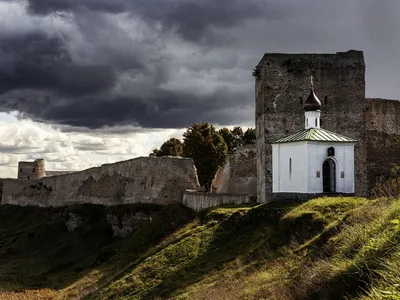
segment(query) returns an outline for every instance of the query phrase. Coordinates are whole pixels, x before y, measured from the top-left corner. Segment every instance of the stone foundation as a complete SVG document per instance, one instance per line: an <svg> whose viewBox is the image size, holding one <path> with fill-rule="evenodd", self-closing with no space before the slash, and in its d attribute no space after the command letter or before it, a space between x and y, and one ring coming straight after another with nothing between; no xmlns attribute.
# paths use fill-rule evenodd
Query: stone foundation
<svg viewBox="0 0 400 300"><path fill-rule="evenodd" d="M300 203L305 202L312 199L323 197L338 197L355 196L355 194L353 193L332 193L328 194L324 193L315 193L311 194L307 193L273 193L272 198L273 201L280 201L289 202Z"/></svg>
<svg viewBox="0 0 400 300"><path fill-rule="evenodd" d="M235 204L233 205L245 204L256 203L256 195L241 194L220 194L204 193L193 190L186 190L183 195L183 205L196 211L199 211L213 207L226 204Z"/></svg>

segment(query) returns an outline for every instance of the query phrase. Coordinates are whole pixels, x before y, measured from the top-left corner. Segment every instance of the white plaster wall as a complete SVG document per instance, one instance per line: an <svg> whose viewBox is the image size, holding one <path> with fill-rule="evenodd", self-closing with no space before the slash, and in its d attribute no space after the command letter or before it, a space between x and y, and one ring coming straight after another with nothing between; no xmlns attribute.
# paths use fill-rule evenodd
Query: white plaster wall
<svg viewBox="0 0 400 300"><path fill-rule="evenodd" d="M307 142L298 142L294 143L272 144L273 168L273 192L276 193L281 192L308 193L308 163ZM290 157L292 160L292 171L289 175L289 165Z"/></svg>
<svg viewBox="0 0 400 300"><path fill-rule="evenodd" d="M343 193L354 193L354 144L349 143L307 142L308 160L309 164L308 169L308 193L323 193L323 174L322 166L324 161L328 158L327 154L327 150L330 146L335 148L335 156L331 158L335 161L336 167L336 192ZM341 172L344 171L345 178L341 178ZM317 178L317 171L320 171L320 178Z"/></svg>
<svg viewBox="0 0 400 300"><path fill-rule="evenodd" d="M328 158L327 154L327 150L330 146L335 148L335 156L330 158L334 160L336 165L336 192L341 193L354 193L354 144L349 143L309 142L284 143L272 145L273 163L273 193L323 193L323 173L322 166L324 161ZM289 177L289 159L292 158L292 173ZM317 177L317 171L320 171L320 178ZM344 172L344 178L341 178L341 172Z"/></svg>
<svg viewBox="0 0 400 300"><path fill-rule="evenodd" d="M314 128L320 128L320 111L306 111L305 114L305 129Z"/></svg>

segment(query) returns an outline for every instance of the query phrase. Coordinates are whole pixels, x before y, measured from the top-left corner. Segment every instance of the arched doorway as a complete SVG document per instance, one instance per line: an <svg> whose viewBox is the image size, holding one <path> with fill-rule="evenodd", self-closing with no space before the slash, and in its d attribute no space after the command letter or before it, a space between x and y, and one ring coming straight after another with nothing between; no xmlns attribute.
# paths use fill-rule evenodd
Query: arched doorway
<svg viewBox="0 0 400 300"><path fill-rule="evenodd" d="M334 161L334 160L328 158L324 161L323 166L323 192L326 193L332 193L336 192L336 165Z"/></svg>

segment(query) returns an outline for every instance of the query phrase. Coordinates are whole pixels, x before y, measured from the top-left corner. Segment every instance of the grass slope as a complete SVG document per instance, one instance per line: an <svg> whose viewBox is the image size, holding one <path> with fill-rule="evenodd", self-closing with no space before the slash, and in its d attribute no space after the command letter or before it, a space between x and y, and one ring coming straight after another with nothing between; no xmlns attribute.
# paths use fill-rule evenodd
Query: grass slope
<svg viewBox="0 0 400 300"><path fill-rule="evenodd" d="M226 206L212 209L198 214L179 206L131 206L112 208L90 205L53 209L26 208L7 206L0 207L0 299L129 299L346 299L400 299L400 200L392 199L367 200L360 198L337 198L318 198L300 205L272 203L265 205L234 207ZM114 238L105 217L111 211L115 214L140 211L152 216L150 220L125 239ZM66 217L71 210L85 218L84 226L76 232L68 232L65 225Z"/></svg>

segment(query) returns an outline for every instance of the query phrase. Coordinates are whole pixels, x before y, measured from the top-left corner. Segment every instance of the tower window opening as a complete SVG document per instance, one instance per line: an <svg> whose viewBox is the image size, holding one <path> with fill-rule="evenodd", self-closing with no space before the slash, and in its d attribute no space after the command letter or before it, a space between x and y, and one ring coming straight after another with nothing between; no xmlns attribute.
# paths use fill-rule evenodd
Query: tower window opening
<svg viewBox="0 0 400 300"><path fill-rule="evenodd" d="M35 168L33 168L33 173L35 173Z"/></svg>
<svg viewBox="0 0 400 300"><path fill-rule="evenodd" d="M303 99L304 98L300 97L300 104L303 104Z"/></svg>
<svg viewBox="0 0 400 300"><path fill-rule="evenodd" d="M328 104L328 96L325 96L324 99L325 104Z"/></svg>
<svg viewBox="0 0 400 300"><path fill-rule="evenodd" d="M22 168L20 168L20 173L22 173Z"/></svg>

